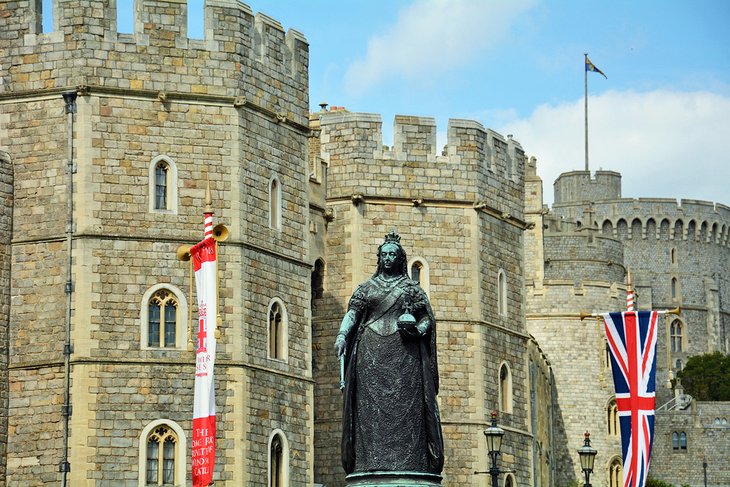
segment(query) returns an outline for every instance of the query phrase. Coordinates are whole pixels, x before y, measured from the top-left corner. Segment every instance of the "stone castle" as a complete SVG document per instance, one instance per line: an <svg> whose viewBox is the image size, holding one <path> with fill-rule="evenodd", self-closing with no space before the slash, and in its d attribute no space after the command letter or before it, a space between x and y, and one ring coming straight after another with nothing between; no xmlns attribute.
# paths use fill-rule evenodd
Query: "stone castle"
<svg viewBox="0 0 730 487"><path fill-rule="evenodd" d="M54 30L42 33L40 1L1 0L0 11L0 311L0 485L185 485L189 484L193 370L191 269L176 258L176 248L201 240L206 180L210 180L217 220L230 228L230 237L220 245L219 283L220 329L217 364L218 452L214 479L222 485L271 486L344 485L338 456L340 410L339 369L331 346L352 289L374 271L376 247L391 228L400 233L409 256L409 270L428 293L437 316L442 383L440 397L446 448L445 486L486 485L487 457L483 433L493 409L506 433L500 461L503 487L565 485L580 476L576 451L587 428L599 453L592 485L609 487L620 468L620 441L611 426L612 388L601 329L595 321L580 319L580 312L619 310L624 306L626 269L631 268L640 309L683 306L679 319L668 319L659 336L659 405L670 401L676 393L665 385L689 356L711 350L730 351L728 243L730 208L705 202L620 199L620 174L565 173L557 182L553 210L543 207L541 182L520 143L468 120L450 120L447 147L437 150L434 119L396 116L394 146L383 147L380 116L336 110L309 113L307 41L303 35L234 0L207 1L204 41L186 38L187 4L181 0L136 0L134 34L116 33L116 4L110 0L61 0L54 3ZM658 477L676 480L676 458L722 458L726 450L708 448L704 438L727 439L729 407L676 401L665 414L677 428L657 426ZM727 485L728 466L709 461L709 485ZM672 434L685 433L685 447L674 449ZM701 486L702 465L685 482Z"/></svg>

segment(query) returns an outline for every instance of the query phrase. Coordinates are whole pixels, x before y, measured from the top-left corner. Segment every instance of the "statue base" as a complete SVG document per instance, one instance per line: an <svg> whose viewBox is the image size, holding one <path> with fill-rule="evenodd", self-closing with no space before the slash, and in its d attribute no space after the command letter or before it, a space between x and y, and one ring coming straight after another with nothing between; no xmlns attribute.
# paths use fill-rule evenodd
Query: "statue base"
<svg viewBox="0 0 730 487"><path fill-rule="evenodd" d="M398 471L375 471L373 472L359 472L347 475L346 480L346 487L426 487L441 486L442 476L437 474L420 472Z"/></svg>

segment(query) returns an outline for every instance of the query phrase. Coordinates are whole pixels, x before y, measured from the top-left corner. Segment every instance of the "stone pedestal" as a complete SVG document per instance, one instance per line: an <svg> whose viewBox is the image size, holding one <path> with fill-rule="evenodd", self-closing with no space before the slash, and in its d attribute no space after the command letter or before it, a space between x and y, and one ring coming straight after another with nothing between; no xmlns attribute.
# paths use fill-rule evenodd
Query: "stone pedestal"
<svg viewBox="0 0 730 487"><path fill-rule="evenodd" d="M428 487L441 486L442 476L437 474L418 472L378 471L373 472L364 472L351 474L346 477L347 487Z"/></svg>

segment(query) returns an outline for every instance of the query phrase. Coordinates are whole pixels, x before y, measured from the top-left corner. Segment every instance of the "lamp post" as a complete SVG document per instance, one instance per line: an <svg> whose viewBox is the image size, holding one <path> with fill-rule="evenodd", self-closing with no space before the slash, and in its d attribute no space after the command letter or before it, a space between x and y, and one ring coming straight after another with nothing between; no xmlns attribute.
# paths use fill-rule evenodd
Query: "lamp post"
<svg viewBox="0 0 730 487"><path fill-rule="evenodd" d="M486 438L488 453L491 459L491 466L489 470L489 473L492 478L492 487L498 487L498 475L502 472L497 466L497 458L500 454L502 439L505 433L503 429L497 426L497 415L496 411L492 411L491 415L492 421L491 425L485 429L484 433Z"/></svg>
<svg viewBox="0 0 730 487"><path fill-rule="evenodd" d="M590 446L590 433L586 432L583 446L577 450L579 455L582 470L585 475L585 482L584 487L591 487L590 480L590 475L593 470L595 457L598 451Z"/></svg>

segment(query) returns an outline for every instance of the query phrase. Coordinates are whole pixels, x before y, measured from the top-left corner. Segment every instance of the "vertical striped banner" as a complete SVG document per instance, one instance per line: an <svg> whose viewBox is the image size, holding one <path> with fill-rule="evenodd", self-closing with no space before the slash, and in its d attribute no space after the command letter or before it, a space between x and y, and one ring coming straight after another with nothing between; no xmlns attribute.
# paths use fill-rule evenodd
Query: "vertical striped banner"
<svg viewBox="0 0 730 487"><path fill-rule="evenodd" d="M198 303L198 325L196 355L192 447L192 478L194 487L205 487L212 483L215 458L216 430L214 384L214 367L216 346L215 333L217 322L216 242L212 237L212 213L205 213L205 238L190 249L196 284Z"/></svg>

